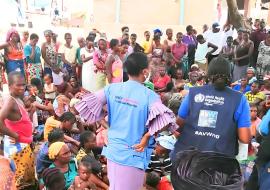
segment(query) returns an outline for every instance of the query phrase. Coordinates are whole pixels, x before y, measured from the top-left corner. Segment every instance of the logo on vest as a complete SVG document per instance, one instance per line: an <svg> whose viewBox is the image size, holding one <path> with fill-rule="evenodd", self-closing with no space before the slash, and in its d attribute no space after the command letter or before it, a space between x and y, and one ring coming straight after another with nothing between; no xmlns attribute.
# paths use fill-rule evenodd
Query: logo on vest
<svg viewBox="0 0 270 190"><path fill-rule="evenodd" d="M200 103L204 101L205 100L205 96L203 94L199 93L200 94L195 95L194 100L196 103Z"/></svg>

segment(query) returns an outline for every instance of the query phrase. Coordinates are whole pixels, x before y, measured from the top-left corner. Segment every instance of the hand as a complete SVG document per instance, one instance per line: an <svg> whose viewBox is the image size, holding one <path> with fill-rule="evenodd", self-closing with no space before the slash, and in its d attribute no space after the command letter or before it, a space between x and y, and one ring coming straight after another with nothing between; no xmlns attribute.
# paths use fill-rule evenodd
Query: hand
<svg viewBox="0 0 270 190"><path fill-rule="evenodd" d="M143 152L145 148L148 144L149 138L150 138L150 134L148 133L146 133L141 140L140 144L137 144L132 147L138 152Z"/></svg>

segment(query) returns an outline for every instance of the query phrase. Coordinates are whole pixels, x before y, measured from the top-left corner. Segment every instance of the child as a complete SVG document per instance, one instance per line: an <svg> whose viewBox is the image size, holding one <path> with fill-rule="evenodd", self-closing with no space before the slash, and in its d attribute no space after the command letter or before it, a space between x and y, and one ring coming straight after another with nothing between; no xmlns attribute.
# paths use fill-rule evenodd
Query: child
<svg viewBox="0 0 270 190"><path fill-rule="evenodd" d="M162 176L165 176L170 174L172 164L170 159L169 154L174 147L176 140L173 136L162 136L156 139L157 144L156 145L154 154L151 155L151 160L149 165L150 171L154 171L159 173L161 177Z"/></svg>
<svg viewBox="0 0 270 190"><path fill-rule="evenodd" d="M160 177L158 173L154 172L149 172L151 173L147 173L146 176L146 182L145 186L146 190L156 190L159 188L157 188L160 181Z"/></svg>
<svg viewBox="0 0 270 190"><path fill-rule="evenodd" d="M261 121L261 120L258 116L258 107L254 105L251 105L250 108L251 124L251 129L250 127L251 133L251 134L253 138L256 137L257 129Z"/></svg>
<svg viewBox="0 0 270 190"><path fill-rule="evenodd" d="M90 178L92 173L91 165L92 164L84 160L82 160L79 165L78 170L78 176L76 176L73 183L70 187L69 190L83 190L87 189L92 190L96 190L97 188L93 182L92 182Z"/></svg>
<svg viewBox="0 0 270 190"><path fill-rule="evenodd" d="M52 81L52 76L48 74L47 73L44 77L44 83L45 81L43 92L44 90L45 95L45 99L51 102L56 98L56 88L53 82Z"/></svg>
<svg viewBox="0 0 270 190"><path fill-rule="evenodd" d="M45 169L42 175L43 176L44 186L43 190L63 190L65 187L65 181L64 174L57 168L48 168L46 169Z"/></svg>
<svg viewBox="0 0 270 190"><path fill-rule="evenodd" d="M107 181L106 183L106 178L107 176L105 174L105 168L103 168L101 163L94 158L90 156L86 155L88 156L83 157L81 161L82 162L87 162L91 164L92 171L92 175L90 177L91 180L96 186L99 190L108 190L109 188Z"/></svg>
<svg viewBox="0 0 270 190"><path fill-rule="evenodd" d="M198 81L200 77L199 73L196 71L192 71L194 72L190 72L189 75L189 80L190 82L186 84L185 83L184 90L188 90L192 87L200 86L198 82Z"/></svg>
<svg viewBox="0 0 270 190"><path fill-rule="evenodd" d="M80 136L79 140L80 142L80 149L76 157L77 161L80 162L83 157L87 155L94 157L95 157L94 152L93 154L92 149L96 147L96 136L93 132L89 131L84 131Z"/></svg>

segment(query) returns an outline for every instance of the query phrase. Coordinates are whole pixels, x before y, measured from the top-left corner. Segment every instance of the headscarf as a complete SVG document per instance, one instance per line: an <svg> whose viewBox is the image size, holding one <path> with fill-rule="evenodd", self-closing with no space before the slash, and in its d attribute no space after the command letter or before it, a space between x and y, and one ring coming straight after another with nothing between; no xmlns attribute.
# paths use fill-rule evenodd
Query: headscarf
<svg viewBox="0 0 270 190"><path fill-rule="evenodd" d="M13 34L17 34L19 37L19 34L17 30L15 28L11 28L7 33L6 38L6 42L9 42L12 35Z"/></svg>
<svg viewBox="0 0 270 190"><path fill-rule="evenodd" d="M49 148L48 153L48 155L51 160L55 160L56 157L59 153L62 148L65 144L64 142L54 142L56 143L52 143Z"/></svg>
<svg viewBox="0 0 270 190"><path fill-rule="evenodd" d="M52 30L45 30L44 33L44 35L52 35L53 34Z"/></svg>

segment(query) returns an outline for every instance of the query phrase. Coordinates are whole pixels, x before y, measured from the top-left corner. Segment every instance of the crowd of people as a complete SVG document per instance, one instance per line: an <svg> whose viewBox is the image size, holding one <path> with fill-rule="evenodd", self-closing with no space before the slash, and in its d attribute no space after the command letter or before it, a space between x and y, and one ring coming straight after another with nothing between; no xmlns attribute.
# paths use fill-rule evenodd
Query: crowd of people
<svg viewBox="0 0 270 190"><path fill-rule="evenodd" d="M58 190L62 189L135 190L155 190L187 189L183 175L183 168L203 160L196 160L196 156L203 158L209 156L201 153L210 151L216 153L213 157L223 158L224 163L236 168L234 156L240 164L239 179L236 174L221 167L226 176L214 182L206 180L202 182L209 185L221 183L229 188L234 183L244 181L246 190L270 189L269 171L270 155L268 149L269 140L270 74L270 32L265 29L264 20L255 20L253 30L237 29L227 24L223 26L214 22L210 28L205 24L201 35L189 24L185 33L172 31L169 27L164 33L159 29L144 32L145 40L141 43L137 42L137 34L130 32L127 26L122 27L119 39L107 39L106 34L93 29L86 38L79 37L75 46L71 33L64 33L65 43L59 43L57 34L50 30L44 31L45 41L38 47L39 36L33 32L30 36L26 30L21 36L14 28L8 31L5 43L0 46L3 51L0 57L0 86L9 85L9 95L1 92L0 107L0 131L2 136L1 145L0 167L7 175L0 176L0 187L7 189L23 189ZM201 163L203 171L214 174L205 168L210 165ZM185 166L182 161L193 160ZM237 38L233 37L233 32L237 32ZM200 180L195 180L200 188ZM213 166L217 159L213 159Z"/></svg>

